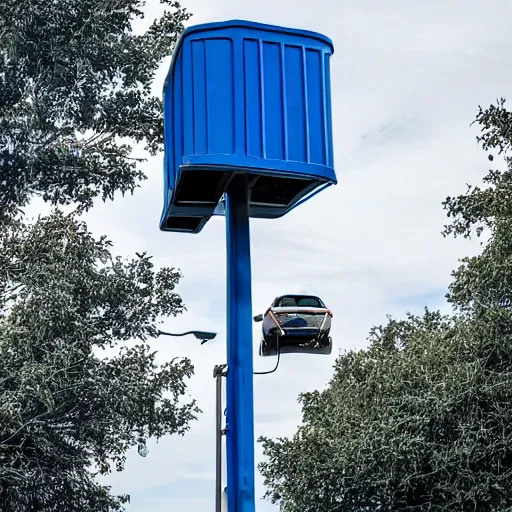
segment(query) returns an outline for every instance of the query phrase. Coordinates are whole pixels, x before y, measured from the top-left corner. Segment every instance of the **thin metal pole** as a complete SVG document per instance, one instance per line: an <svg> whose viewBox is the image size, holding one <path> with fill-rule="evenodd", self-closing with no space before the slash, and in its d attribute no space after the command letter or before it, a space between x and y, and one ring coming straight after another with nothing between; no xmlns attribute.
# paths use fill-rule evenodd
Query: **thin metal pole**
<svg viewBox="0 0 512 512"><path fill-rule="evenodd" d="M216 512L222 512L222 431L222 406L221 401L222 395L222 376L219 372L216 377Z"/></svg>
<svg viewBox="0 0 512 512"><path fill-rule="evenodd" d="M223 492L222 479L222 471L223 467L222 462L222 438L223 434L222 429L223 407L222 398L222 386L223 370L226 365L217 365L214 369L214 376L216 379L216 512L222 512L222 496Z"/></svg>
<svg viewBox="0 0 512 512"><path fill-rule="evenodd" d="M226 194L227 264L227 355L228 371L226 385L227 415L226 419L228 512L255 512L255 490L253 385L252 326L250 243L249 221L248 178L244 174L233 177Z"/></svg>

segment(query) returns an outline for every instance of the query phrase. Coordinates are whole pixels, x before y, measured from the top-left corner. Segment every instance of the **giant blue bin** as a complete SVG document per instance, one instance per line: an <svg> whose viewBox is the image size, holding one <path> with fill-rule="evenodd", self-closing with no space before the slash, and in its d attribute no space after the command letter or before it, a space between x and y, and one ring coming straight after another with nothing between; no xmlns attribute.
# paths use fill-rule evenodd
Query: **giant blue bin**
<svg viewBox="0 0 512 512"><path fill-rule="evenodd" d="M330 58L333 52L332 42L324 36L316 33L243 21L230 21L192 26L184 31L176 47L164 87L164 121L165 143L164 174L164 207L160 223L161 230L198 233L214 212L231 179L238 173L248 174L250 186L250 217L273 218L282 216L323 187L336 183L333 158L330 81Z"/></svg>

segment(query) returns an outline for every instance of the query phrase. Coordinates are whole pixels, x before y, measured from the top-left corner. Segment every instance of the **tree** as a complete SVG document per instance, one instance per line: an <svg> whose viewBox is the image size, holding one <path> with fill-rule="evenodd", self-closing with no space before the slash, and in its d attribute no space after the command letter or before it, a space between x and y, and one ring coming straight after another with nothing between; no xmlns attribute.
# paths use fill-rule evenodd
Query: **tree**
<svg viewBox="0 0 512 512"><path fill-rule="evenodd" d="M494 161L493 151L504 157L505 170L490 169L483 179L483 187L469 186L467 192L454 198L449 196L443 204L453 222L445 227L444 234L449 235L469 237L474 233L479 237L485 232L490 236L480 256L462 259L463 265L453 273L454 279L450 287L449 300L461 312L484 310L497 304L503 299L512 299L512 262L510 258L512 243L510 232L512 225L512 160L510 153L512 146L512 113L505 108L505 100L502 99L484 111L480 106L476 121L482 126L482 135L477 138L484 150L489 151L489 161Z"/></svg>
<svg viewBox="0 0 512 512"><path fill-rule="evenodd" d="M512 143L512 114L506 110L503 100L485 110L480 109L476 119L483 129L479 140L485 150L505 154L506 171L492 170L484 177L484 188L470 187L466 193L446 200L444 205L453 222L445 227L444 234L469 236L487 231L489 237L480 255L462 260L459 268L455 270L447 297L454 307L454 315L448 316L426 310L422 317L408 315L405 320L389 319L387 325L371 329L368 349L348 352L337 359L333 377L325 391L301 394L304 421L292 438L261 439L267 460L259 466L268 488L267 495L286 512L397 511L454 511L459 510L491 512L512 510L512 387L512 316L505 300L512 298L512 203L510 193L512 161L506 154Z"/></svg>
<svg viewBox="0 0 512 512"><path fill-rule="evenodd" d="M140 160L132 157L131 146L142 142L147 152L155 154L162 148L163 136L161 102L150 93L154 74L163 58L169 56L189 14L176 1L160 0L171 8L139 35L132 33L133 20L143 17L144 0L52 0L4 0L0 17L0 354L0 508L4 512L109 512L122 509L129 496L114 496L94 478L109 472L112 464L122 471L127 450L136 445L144 456L146 440L170 434L184 434L199 411L194 400L186 397L186 381L194 371L188 358L159 365L146 342L157 335L156 322L163 316L177 316L185 307L175 289L182 274L173 268L155 269L146 252L128 260L114 257L107 237L93 237L79 215L93 205L94 198L113 199L116 191L132 193L144 177ZM32 224L25 219L21 209L36 195L55 206L76 204L75 212L66 216L58 210ZM106 357L104 349L122 346L120 354ZM129 349L129 340L137 340Z"/></svg>
<svg viewBox="0 0 512 512"><path fill-rule="evenodd" d="M150 258L144 254L132 260L112 258L107 238L95 239L77 217L56 213L32 226L21 225L4 235L3 266L10 278L2 283L4 315L0 325L0 356L3 363L0 369L0 500L4 511L30 510L97 511L117 510L123 499L110 496L107 489L95 482L90 465L93 461L101 474L108 473L112 461L122 471L127 449L138 444L144 447L146 439L174 433L184 434L198 410L193 400L180 403L186 390L184 380L193 374L189 360L172 361L160 367L155 363L155 354L143 343L122 351L118 356L107 358L101 355L101 350L132 339L144 340L156 335L155 321L162 315L174 316L184 311L181 299L174 290L181 274L173 269L154 270Z"/></svg>
<svg viewBox="0 0 512 512"><path fill-rule="evenodd" d="M161 149L163 140L162 102L150 93L154 75L163 58L169 56L189 14L174 0L160 0L171 7L142 34L134 34L132 28L134 19L143 17L144 0L15 0L3 0L0 16L0 196L0 220L11 217L36 194L55 205L76 202L87 208L91 207L94 198L112 199L116 191L126 192L134 190L144 175L137 165L141 160L131 157L131 143L144 142L147 150L154 155Z"/></svg>

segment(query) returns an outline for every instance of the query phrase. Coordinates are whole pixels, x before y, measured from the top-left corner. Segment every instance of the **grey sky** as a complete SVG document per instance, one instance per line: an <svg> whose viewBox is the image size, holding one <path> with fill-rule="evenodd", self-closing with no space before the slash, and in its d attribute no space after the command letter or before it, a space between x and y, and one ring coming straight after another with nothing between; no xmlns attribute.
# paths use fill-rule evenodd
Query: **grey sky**
<svg viewBox="0 0 512 512"><path fill-rule="evenodd" d="M448 195L463 192L466 182L475 184L487 167L486 155L475 144L475 127L469 128L479 104L487 105L502 96L510 96L512 40L509 27L512 5L509 0L435 0L427 2L361 0L355 1L311 0L183 0L183 4L194 14L190 24L238 18L318 31L333 39L332 82L335 159L339 183L282 219L252 221L253 287L254 314L262 311L276 295L293 292L318 294L334 312L332 334L336 345L332 357L285 356L277 373L255 378L256 435L291 435L300 421L300 407L296 400L299 392L323 387L332 375L332 365L339 350L364 346L369 327L385 321L385 314L402 315L407 311L420 312L424 305L444 308L444 294L458 257L478 251L478 244L443 239L440 232L446 219L440 203ZM126 472L108 477L115 492L129 492L133 496L129 512L187 512L213 509L214 483L214 394L213 365L225 361L225 231L223 218L213 218L200 235L169 234L158 231L162 193L162 156L149 161L145 170L150 178L133 197L120 198L113 204L100 204L86 217L93 232L107 235L116 243L115 250L124 255L147 249L158 264L179 267L185 276L179 289L189 309L185 316L164 322L165 329L176 331L195 329L219 331L218 339L201 347L194 338L165 338L153 343L163 361L175 356L189 356L196 365L196 373L189 392L198 399L204 412L184 438L173 438L150 444L147 458L129 455ZM272 367L275 360L256 358L261 325L254 325L255 369L264 370ZM159 95L169 62L164 63L154 90ZM161 8L158 0L148 0L148 16ZM258 512L278 510L262 500L257 507ZM263 495L262 483L258 476L257 496ZM257 460L262 460L257 446Z"/></svg>

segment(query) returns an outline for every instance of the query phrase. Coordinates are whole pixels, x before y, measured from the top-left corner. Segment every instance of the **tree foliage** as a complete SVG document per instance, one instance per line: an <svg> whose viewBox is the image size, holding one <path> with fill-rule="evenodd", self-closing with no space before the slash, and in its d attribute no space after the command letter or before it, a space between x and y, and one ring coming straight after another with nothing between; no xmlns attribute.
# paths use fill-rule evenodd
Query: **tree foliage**
<svg viewBox="0 0 512 512"><path fill-rule="evenodd" d="M496 221L511 217L512 213L512 201L510 195L510 190L512 186L512 159L510 155L510 150L512 146L512 113L505 108L506 100L502 99L487 109L479 107L475 122L481 126L481 135L476 138L482 149L489 152L489 161L494 162L493 151L504 158L505 166L504 170L490 169L483 179L483 187L469 185L467 192L456 197L448 197L443 204L449 217L454 218L450 225L445 226L444 234L449 235L469 237L474 231L479 237L485 229L494 229Z"/></svg>
<svg viewBox="0 0 512 512"><path fill-rule="evenodd" d="M144 254L134 259L114 258L110 253L110 244L104 236L97 240L87 230L85 224L74 217L56 213L32 226L21 224L4 234L1 254L5 271L0 282L4 308L0 326L0 455L0 500L4 511L32 510L87 511L117 510L123 500L109 495L108 490L95 482L91 462L104 475L113 463L122 471L127 449L138 444L144 446L147 439L175 433L183 434L197 412L195 401L185 399L185 380L193 374L189 360L171 361L159 367L154 354L144 342L123 350L116 356L106 357L104 350L131 339L145 340L156 334L155 322L160 315L175 316L185 308L174 290L181 274L173 269L154 270L150 257Z"/></svg>
<svg viewBox="0 0 512 512"><path fill-rule="evenodd" d="M122 510L129 496L113 496L108 488L99 484L95 476L124 468L127 450L137 445L144 456L146 440L172 434L184 434L199 411L194 400L186 397L186 382L194 370L188 358L160 364L146 342L158 334L156 324L162 316L178 316L185 308L175 289L182 274L173 268L156 269L146 252L131 258L114 257L108 238L92 236L79 214L93 205L94 198L113 199L115 192L132 192L144 177L139 160L132 156L132 146L140 142L153 155L161 149L163 137L161 102L151 94L152 79L163 58L169 56L189 14L176 1L160 0L168 9L143 32L134 34L134 20L142 18L146 0L4 0L0 17L0 354L0 505L1 512L108 512ZM76 204L75 213L66 216L57 210L31 224L21 211L35 195L56 206Z"/></svg>
<svg viewBox="0 0 512 512"><path fill-rule="evenodd" d="M459 269L455 269L447 298L455 308L454 316L446 316L426 310L423 316L408 315L403 321L389 319L386 325L371 330L368 349L348 352L337 359L333 378L325 391L301 394L304 421L292 438L261 439L267 460L260 465L268 490L266 494L286 512L415 511L471 511L494 512L512 510L512 379L512 314L501 301L512 298L512 201L510 193L512 162L508 154L512 141L512 114L506 110L503 100L485 110L480 109L476 119L483 130L479 140L484 150L504 155L505 170L490 170L484 179L485 187L470 187L465 194L445 200L444 206L453 220L443 233L466 236L488 230L489 238L479 256L462 259Z"/></svg>
<svg viewBox="0 0 512 512"><path fill-rule="evenodd" d="M0 218L13 215L35 194L56 205L77 202L88 208L95 197L112 199L116 191L133 191L144 175L131 155L131 143L141 141L152 154L161 149L163 140L163 125L160 100L150 93L155 72L164 57L169 56L189 14L174 0L160 0L170 8L142 34L135 34L132 27L135 19L143 17L144 0L3 0L0 17Z"/></svg>

